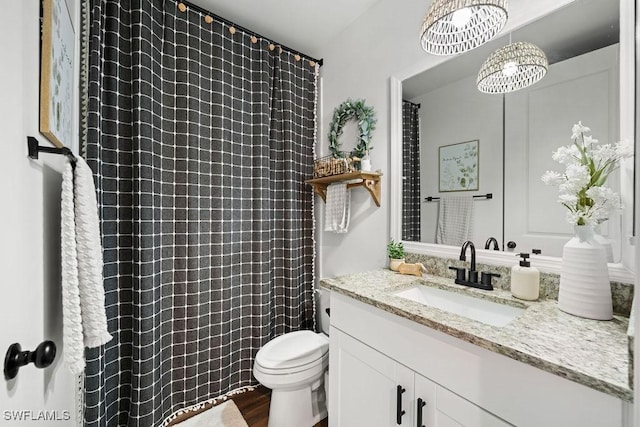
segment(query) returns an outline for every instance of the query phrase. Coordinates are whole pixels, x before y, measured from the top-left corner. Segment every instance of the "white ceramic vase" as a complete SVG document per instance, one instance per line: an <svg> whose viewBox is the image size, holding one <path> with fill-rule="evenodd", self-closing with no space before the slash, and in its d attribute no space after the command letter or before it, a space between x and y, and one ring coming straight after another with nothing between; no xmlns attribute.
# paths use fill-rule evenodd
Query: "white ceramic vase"
<svg viewBox="0 0 640 427"><path fill-rule="evenodd" d="M593 229L589 226L575 226L575 236L564 245L560 278L558 305L561 310L570 314L586 318L600 320L609 320L613 317L611 288L608 273L606 249L596 241Z"/></svg>

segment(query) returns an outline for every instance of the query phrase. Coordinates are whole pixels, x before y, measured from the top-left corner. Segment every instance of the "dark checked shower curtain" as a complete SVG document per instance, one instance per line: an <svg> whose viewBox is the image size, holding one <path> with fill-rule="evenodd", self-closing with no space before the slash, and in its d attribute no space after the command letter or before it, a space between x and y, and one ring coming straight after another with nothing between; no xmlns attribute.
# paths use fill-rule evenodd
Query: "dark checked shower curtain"
<svg viewBox="0 0 640 427"><path fill-rule="evenodd" d="M408 241L421 241L421 227L420 223L421 219L420 180L420 150L419 127L419 105L407 101L403 101L403 192L402 203L402 239Z"/></svg>
<svg viewBox="0 0 640 427"><path fill-rule="evenodd" d="M86 1L85 15L88 45L84 51L87 94L85 155L95 174L103 236L105 289L109 330L115 338L102 349L88 352L85 385L85 420L87 426L157 426L178 410L255 383L251 375L255 353L271 338L292 330L313 328L313 240L312 193L302 181L312 175L317 66L277 47L270 51L270 42L239 31L231 34L229 26L218 21L206 22L205 15L189 7L183 12L173 0Z"/></svg>

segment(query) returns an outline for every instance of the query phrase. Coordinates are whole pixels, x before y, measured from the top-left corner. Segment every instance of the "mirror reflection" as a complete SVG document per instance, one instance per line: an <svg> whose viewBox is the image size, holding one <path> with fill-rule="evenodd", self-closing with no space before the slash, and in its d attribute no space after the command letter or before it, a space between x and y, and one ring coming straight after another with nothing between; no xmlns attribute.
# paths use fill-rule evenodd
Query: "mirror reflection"
<svg viewBox="0 0 640 427"><path fill-rule="evenodd" d="M613 143L619 140L619 8L617 2L585 0L562 7L549 15L466 54L461 55L403 81L403 189L402 240L458 246L466 240L472 240L480 247L518 252L538 252L550 256L561 256L563 244L573 236L573 227L566 221L566 209L558 203L558 188L545 186L540 177L548 170L564 170L551 156L558 147L571 144L571 127L580 121L591 128L593 137L604 143ZM533 86L504 95L481 94L476 85L477 74L486 58L494 51L511 42L524 41L534 43L544 51L550 64L547 75ZM610 246L610 263L619 260L622 222L619 214L599 225L599 232ZM620 191L620 175L614 172L606 183L615 191ZM579 21L581 25L565 25Z"/></svg>

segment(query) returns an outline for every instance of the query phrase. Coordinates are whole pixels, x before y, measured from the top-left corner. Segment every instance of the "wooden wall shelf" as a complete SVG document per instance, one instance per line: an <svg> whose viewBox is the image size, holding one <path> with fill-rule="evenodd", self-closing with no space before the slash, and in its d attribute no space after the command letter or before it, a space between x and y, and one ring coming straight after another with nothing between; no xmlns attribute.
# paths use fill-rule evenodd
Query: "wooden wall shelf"
<svg viewBox="0 0 640 427"><path fill-rule="evenodd" d="M326 202L327 185L334 183L348 181L347 188L362 187L368 190L375 203L379 208L380 204L380 196L381 184L380 179L383 174L380 172L364 172L359 171L349 173L324 177L306 180L305 183L310 184L318 195Z"/></svg>

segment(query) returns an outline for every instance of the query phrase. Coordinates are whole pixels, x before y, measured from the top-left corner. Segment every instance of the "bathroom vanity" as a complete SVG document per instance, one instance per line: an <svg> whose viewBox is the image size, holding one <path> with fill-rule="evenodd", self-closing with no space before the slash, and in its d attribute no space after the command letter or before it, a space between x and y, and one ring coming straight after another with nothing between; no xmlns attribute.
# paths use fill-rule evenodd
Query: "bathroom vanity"
<svg viewBox="0 0 640 427"><path fill-rule="evenodd" d="M404 276L385 269L322 280L320 285L331 290L329 422L331 427L372 426L532 426L631 427L633 393L628 384L629 358L627 337L628 319L621 317L605 322L582 319L559 311L555 300L527 302L516 300L505 290L486 291L459 287L450 279L433 276L420 277Z"/></svg>

